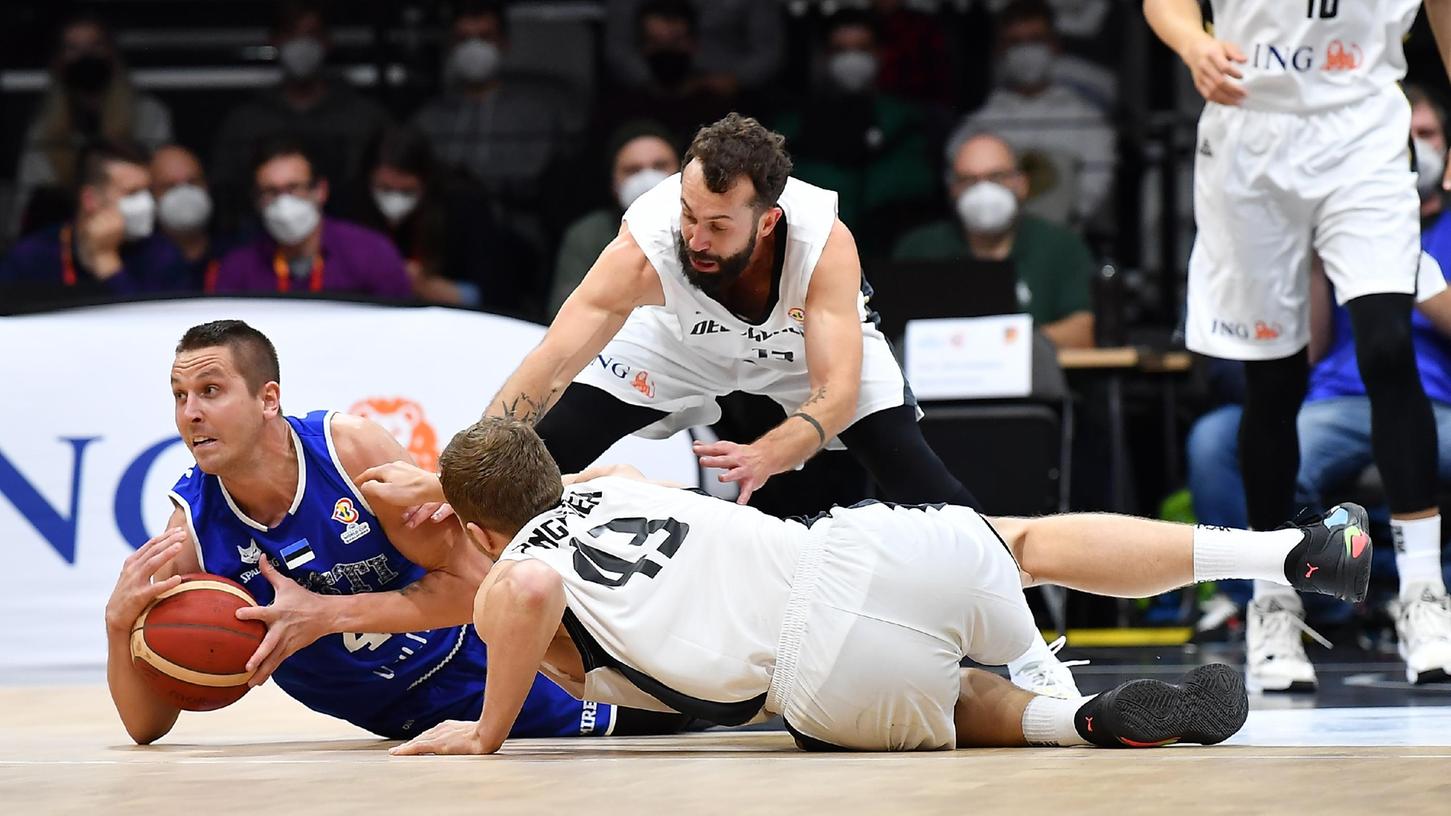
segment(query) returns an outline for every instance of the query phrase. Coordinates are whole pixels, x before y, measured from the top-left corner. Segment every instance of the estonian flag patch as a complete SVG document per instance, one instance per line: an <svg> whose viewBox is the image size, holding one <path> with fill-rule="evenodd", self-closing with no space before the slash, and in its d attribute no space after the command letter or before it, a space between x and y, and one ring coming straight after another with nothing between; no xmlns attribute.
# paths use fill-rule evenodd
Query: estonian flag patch
<svg viewBox="0 0 1451 816"><path fill-rule="evenodd" d="M295 569L315 559L315 554L307 539L303 539L283 548L280 552L285 564L288 569Z"/></svg>

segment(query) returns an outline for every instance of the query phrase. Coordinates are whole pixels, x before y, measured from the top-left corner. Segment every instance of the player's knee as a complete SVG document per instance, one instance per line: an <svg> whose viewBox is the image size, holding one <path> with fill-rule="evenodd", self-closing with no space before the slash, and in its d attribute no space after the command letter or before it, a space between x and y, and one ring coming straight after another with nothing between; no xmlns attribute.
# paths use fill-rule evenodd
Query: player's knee
<svg viewBox="0 0 1451 816"><path fill-rule="evenodd" d="M1356 351L1360 372L1369 392L1378 387L1394 387L1415 381L1418 377L1413 349L1409 322L1385 321L1366 326L1364 331L1357 334Z"/></svg>

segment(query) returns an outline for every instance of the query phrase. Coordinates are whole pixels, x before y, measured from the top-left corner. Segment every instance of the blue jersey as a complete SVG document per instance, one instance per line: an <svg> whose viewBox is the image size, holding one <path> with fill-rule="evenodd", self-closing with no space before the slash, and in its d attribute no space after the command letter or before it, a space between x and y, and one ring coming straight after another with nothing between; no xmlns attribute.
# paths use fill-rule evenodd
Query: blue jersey
<svg viewBox="0 0 1451 816"><path fill-rule="evenodd" d="M1336 305L1333 310L1331 342L1323 358L1311 371L1306 402L1338 397L1360 397L1367 393L1359 371L1349 312L1344 306ZM1425 392L1432 401L1451 405L1451 342L1418 309L1411 312L1412 341L1417 365ZM1443 275L1451 276L1451 215L1444 215L1422 232L1422 248L1441 264Z"/></svg>
<svg viewBox="0 0 1451 816"><path fill-rule="evenodd" d="M342 466L331 437L331 412L316 411L303 418L287 417L299 462L298 490L288 514L272 529L250 518L234 503L219 479L195 467L188 469L169 495L184 510L191 533L198 543L201 569L242 583L261 605L271 604L275 593L257 565L262 556L304 588L320 594L351 594L399 590L424 576L425 569L407 560L388 540L379 521ZM285 659L272 676L283 690L312 710L347 720L380 735L403 739L446 719L476 719L481 708L486 664L485 646L468 625L408 633L344 633L327 635ZM610 732L614 713L610 706L579 702L542 676L536 682L511 736L566 736Z"/></svg>

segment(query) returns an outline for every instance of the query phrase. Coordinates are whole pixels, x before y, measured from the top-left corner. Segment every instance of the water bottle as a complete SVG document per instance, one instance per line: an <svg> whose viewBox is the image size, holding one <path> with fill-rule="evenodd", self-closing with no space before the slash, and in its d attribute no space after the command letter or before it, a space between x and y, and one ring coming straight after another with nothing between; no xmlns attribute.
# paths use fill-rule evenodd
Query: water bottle
<svg viewBox="0 0 1451 816"><path fill-rule="evenodd" d="M1124 308L1123 275L1113 263L1104 263L1095 276L1093 290L1095 321L1095 342L1098 347L1119 347L1125 345L1127 340L1125 331Z"/></svg>

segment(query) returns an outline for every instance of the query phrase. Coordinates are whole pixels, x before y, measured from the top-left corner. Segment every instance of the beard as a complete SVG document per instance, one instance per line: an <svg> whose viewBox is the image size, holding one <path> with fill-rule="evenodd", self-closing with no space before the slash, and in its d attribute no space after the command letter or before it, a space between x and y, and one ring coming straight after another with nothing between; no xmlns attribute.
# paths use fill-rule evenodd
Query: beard
<svg viewBox="0 0 1451 816"><path fill-rule="evenodd" d="M675 236L677 255L684 274L691 285L712 298L718 299L720 294L738 279L747 268L756 245L756 234L752 232L750 240L744 249L734 255L723 257L702 253L691 252L684 242L682 233L676 231ZM692 260L704 263L713 263L717 266L714 272L701 272L694 267Z"/></svg>

